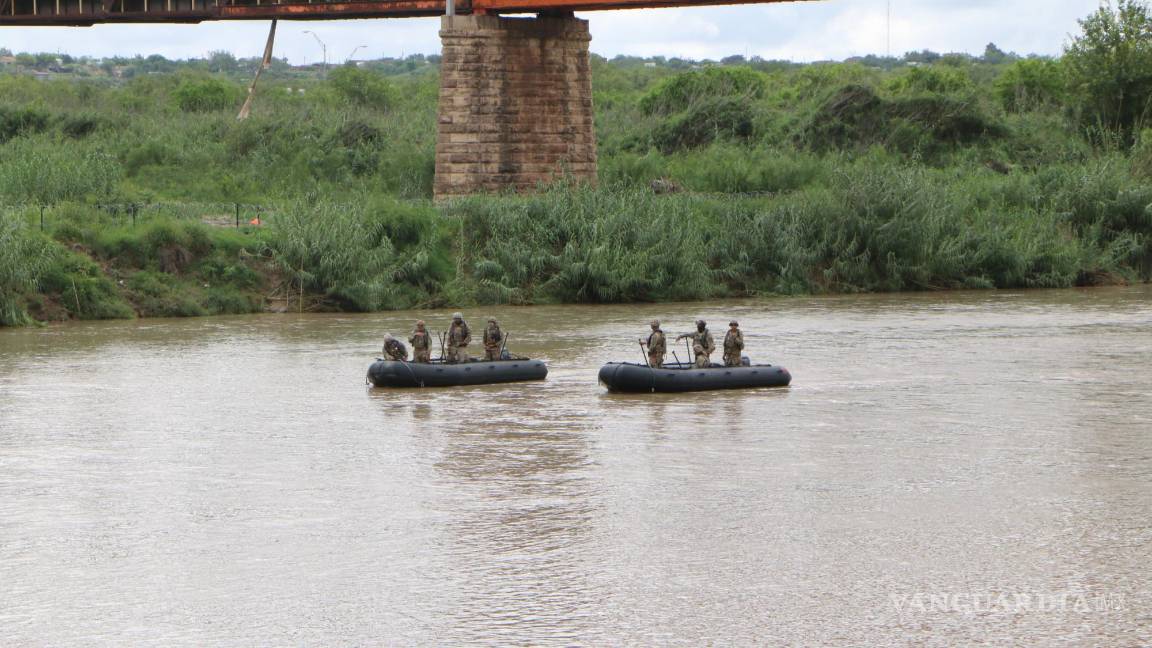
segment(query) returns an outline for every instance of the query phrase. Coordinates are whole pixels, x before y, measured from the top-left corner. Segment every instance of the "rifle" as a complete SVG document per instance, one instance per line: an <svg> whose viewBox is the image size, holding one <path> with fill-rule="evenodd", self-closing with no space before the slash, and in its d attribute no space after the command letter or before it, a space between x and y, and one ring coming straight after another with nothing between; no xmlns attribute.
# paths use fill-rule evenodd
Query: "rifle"
<svg viewBox="0 0 1152 648"><path fill-rule="evenodd" d="M506 347L507 341L511 334L505 333L502 338L502 343L499 358L503 359L504 354Z"/></svg>

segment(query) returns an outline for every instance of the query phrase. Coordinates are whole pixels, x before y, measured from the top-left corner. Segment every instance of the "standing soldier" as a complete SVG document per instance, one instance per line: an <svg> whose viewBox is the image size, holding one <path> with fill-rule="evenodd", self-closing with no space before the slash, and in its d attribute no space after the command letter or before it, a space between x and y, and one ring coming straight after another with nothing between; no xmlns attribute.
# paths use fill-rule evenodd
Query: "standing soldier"
<svg viewBox="0 0 1152 648"><path fill-rule="evenodd" d="M422 319L415 323L415 328L409 340L413 348L413 361L419 363L429 363L431 359L431 349L432 347L430 334L426 330L425 323Z"/></svg>
<svg viewBox="0 0 1152 648"><path fill-rule="evenodd" d="M731 321L729 329L725 336L723 343L724 354L723 358L725 366L730 367L734 367L741 366L741 353L744 347L743 336L737 321Z"/></svg>
<svg viewBox="0 0 1152 648"><path fill-rule="evenodd" d="M383 352L389 360L398 361L407 361L407 350L403 343L396 339L390 334L385 333L384 338Z"/></svg>
<svg viewBox="0 0 1152 648"><path fill-rule="evenodd" d="M485 359L489 361L501 360L502 343L504 336L495 318L489 316L487 326L484 332L483 341L485 352Z"/></svg>
<svg viewBox="0 0 1152 648"><path fill-rule="evenodd" d="M710 359L710 355L714 352L715 348L714 340L707 329L705 320L696 320L697 332L681 335L676 338L677 341L687 338L691 338L693 342L693 350L695 357L695 367L700 368L706 368L711 366Z"/></svg>
<svg viewBox="0 0 1152 648"><path fill-rule="evenodd" d="M452 317L452 321L447 336L447 351L448 355L447 360L450 363L461 363L468 362L468 357L466 347L471 341L470 329L464 320L461 312L455 312Z"/></svg>
<svg viewBox="0 0 1152 648"><path fill-rule="evenodd" d="M666 341L664 333L660 328L660 324L659 320L652 320L650 324L652 332L645 341L642 337L640 340L641 345L646 346L649 364L653 368L658 368L662 367L666 351Z"/></svg>

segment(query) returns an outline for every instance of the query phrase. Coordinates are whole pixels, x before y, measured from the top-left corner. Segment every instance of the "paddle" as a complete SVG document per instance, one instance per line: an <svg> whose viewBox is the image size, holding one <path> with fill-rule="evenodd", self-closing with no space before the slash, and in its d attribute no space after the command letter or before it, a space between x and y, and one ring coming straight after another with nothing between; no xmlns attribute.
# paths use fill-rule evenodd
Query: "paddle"
<svg viewBox="0 0 1152 648"><path fill-rule="evenodd" d="M510 336L509 333L504 333L502 339L502 343L500 353L498 359L503 359L504 354L506 347L507 341Z"/></svg>
<svg viewBox="0 0 1152 648"><path fill-rule="evenodd" d="M645 364L649 369L651 366L645 347L643 339L639 339L638 343L641 349Z"/></svg>

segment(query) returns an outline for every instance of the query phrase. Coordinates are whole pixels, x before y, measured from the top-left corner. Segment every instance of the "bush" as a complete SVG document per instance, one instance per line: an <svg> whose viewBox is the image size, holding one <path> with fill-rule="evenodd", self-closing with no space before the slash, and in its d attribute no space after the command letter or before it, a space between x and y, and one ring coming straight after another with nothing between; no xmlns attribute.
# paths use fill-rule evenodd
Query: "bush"
<svg viewBox="0 0 1152 648"><path fill-rule="evenodd" d="M0 106L0 144L21 135L39 133L43 132L49 128L50 116L44 111L33 108L15 108Z"/></svg>
<svg viewBox="0 0 1152 648"><path fill-rule="evenodd" d="M913 95L926 93L943 94L968 93L975 88L971 78L964 70L953 67L942 66L910 67L890 80L886 86L889 91L896 95Z"/></svg>
<svg viewBox="0 0 1152 648"><path fill-rule="evenodd" d="M753 133L753 114L749 103L742 99L726 97L698 101L682 113L670 118L655 129L652 136L653 144L664 153L700 147L719 140L748 140Z"/></svg>
<svg viewBox="0 0 1152 648"><path fill-rule="evenodd" d="M335 91L337 96L350 103L380 110L384 110L392 106L396 98L396 94L390 83L382 76L371 71L363 70L351 65L347 65L332 70L326 83Z"/></svg>
<svg viewBox="0 0 1152 648"><path fill-rule="evenodd" d="M745 67L710 67L702 70L683 73L663 81L641 98L640 107L645 114L668 115L687 110L700 101L722 99L742 100L746 102L762 97L767 87L767 76Z"/></svg>
<svg viewBox="0 0 1152 648"><path fill-rule="evenodd" d="M996 96L1005 110L1009 112L1023 112L1056 107L1062 104L1064 96L1064 84L1063 71L1059 61L1047 59L1028 59L1016 62L1007 68L994 82L994 89Z"/></svg>
<svg viewBox="0 0 1152 648"><path fill-rule="evenodd" d="M180 110L187 112L211 112L232 108L236 108L243 94L242 90L233 83L219 79L208 77L186 79L180 83L174 91L173 96Z"/></svg>

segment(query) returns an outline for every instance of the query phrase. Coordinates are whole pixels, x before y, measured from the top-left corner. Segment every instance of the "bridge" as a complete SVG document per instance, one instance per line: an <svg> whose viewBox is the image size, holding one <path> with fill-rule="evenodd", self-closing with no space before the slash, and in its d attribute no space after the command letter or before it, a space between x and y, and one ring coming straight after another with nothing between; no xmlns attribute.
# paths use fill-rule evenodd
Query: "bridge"
<svg viewBox="0 0 1152 648"><path fill-rule="evenodd" d="M526 190L561 179L590 184L596 181L596 146L593 118L588 22L573 16L578 11L783 2L787 0L451 0L0 0L0 26L84 26L131 23L195 23L218 20L326 20L331 19L428 17L441 16L442 51L434 198L446 199L479 192ZM501 14L532 14L536 17L508 17Z"/></svg>

